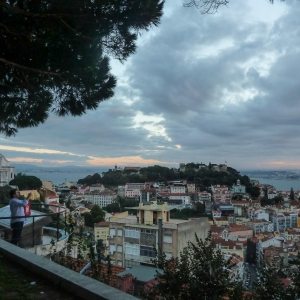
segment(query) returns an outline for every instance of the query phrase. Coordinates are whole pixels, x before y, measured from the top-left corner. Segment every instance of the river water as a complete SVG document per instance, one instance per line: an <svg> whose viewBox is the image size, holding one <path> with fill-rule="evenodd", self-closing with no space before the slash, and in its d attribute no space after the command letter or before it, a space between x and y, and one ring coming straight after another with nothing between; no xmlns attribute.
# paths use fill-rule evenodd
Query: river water
<svg viewBox="0 0 300 300"><path fill-rule="evenodd" d="M276 189L277 190L285 190L290 191L291 187L292 188L295 190L300 190L300 180L296 180L276 179L256 178L250 178L253 179L260 180L258 181L262 184L269 184L273 185Z"/></svg>
<svg viewBox="0 0 300 300"><path fill-rule="evenodd" d="M89 175L92 175L96 172L25 172L25 174L31 176L35 176L41 180L48 180L52 181L55 185L63 184L65 181L70 182L77 182L78 180L83 178Z"/></svg>

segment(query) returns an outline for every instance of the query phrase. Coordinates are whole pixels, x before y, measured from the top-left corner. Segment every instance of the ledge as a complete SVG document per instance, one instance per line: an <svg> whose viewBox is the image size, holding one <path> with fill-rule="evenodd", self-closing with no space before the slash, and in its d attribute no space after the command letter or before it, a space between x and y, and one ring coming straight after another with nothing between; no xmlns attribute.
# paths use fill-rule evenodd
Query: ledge
<svg viewBox="0 0 300 300"><path fill-rule="evenodd" d="M138 298L136 298L98 281L80 274L39 256L31 253L25 250L0 239L0 253L8 259L45 278L54 284L58 285L62 288L82 299L96 300L133 300Z"/></svg>

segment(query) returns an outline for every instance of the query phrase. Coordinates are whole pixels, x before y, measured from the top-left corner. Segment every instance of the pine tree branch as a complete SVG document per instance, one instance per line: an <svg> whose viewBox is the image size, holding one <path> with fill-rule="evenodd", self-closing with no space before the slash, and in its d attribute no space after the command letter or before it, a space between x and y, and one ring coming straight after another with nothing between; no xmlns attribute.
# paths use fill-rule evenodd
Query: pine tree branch
<svg viewBox="0 0 300 300"><path fill-rule="evenodd" d="M59 73L51 72L28 67L12 62L0 57L0 62L1 62L5 64L15 67L19 69L21 69L33 72L50 76L56 76L62 78L60 79L64 79L60 76L63 74Z"/></svg>
<svg viewBox="0 0 300 300"><path fill-rule="evenodd" d="M2 6L9 10L14 12L17 13L32 17L47 18L51 18L56 17L54 18L66 17L70 17L74 18L79 17L83 17L84 15L65 14L44 14L32 13L23 9L22 9L17 6L11 5L1 0L0 1L0 6ZM87 14L86 16L88 16Z"/></svg>

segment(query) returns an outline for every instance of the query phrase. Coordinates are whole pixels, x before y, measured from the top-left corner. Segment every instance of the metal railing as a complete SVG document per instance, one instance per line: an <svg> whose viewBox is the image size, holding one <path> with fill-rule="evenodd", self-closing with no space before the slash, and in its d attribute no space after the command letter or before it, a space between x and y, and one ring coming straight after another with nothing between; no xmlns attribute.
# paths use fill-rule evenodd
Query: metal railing
<svg viewBox="0 0 300 300"><path fill-rule="evenodd" d="M32 227L32 247L36 247L35 238L36 240L35 230L37 229L36 224L37 221L41 220L46 217L51 217L51 221L49 221L48 225L43 225L43 227L46 226L56 229L56 242L60 241L60 221L63 221L63 226L62 230L65 231L65 235L67 234L66 230L67 222L67 216L66 209L59 211L62 209L60 205L49 204L39 203L31 203L31 215L25 217L24 228L28 228L28 225L32 224L31 229ZM10 222L7 222L7 220L11 220L12 218L11 216L7 217L3 217L2 218L0 214L0 232L3 231L12 230L10 226ZM34 210L34 207L38 207L37 209L50 209L50 207L55 208L59 212L50 212L46 213L39 210ZM24 216L12 217L15 219L24 219ZM10 213L10 211L8 206L0 208L0 211L7 207L6 211L7 209ZM0 239L8 240L3 237L0 236ZM0 203L1 204L9 204L7 203ZM55 217L56 221L52 219ZM53 222L55 226L53 228ZM63 214L63 217L60 216Z"/></svg>

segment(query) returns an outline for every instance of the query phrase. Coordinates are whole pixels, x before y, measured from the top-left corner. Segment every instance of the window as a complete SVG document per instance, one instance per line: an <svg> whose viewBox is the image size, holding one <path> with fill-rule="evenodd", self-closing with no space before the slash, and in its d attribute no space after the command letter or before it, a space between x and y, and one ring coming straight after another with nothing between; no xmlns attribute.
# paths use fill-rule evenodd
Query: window
<svg viewBox="0 0 300 300"><path fill-rule="evenodd" d="M122 237L122 231L123 233L122 229L118 229L118 236L121 237Z"/></svg>
<svg viewBox="0 0 300 300"><path fill-rule="evenodd" d="M139 245L135 244L125 243L125 252L126 254L139 255Z"/></svg>
<svg viewBox="0 0 300 300"><path fill-rule="evenodd" d="M118 266L122 266L122 261L118 260L117 263Z"/></svg>
<svg viewBox="0 0 300 300"><path fill-rule="evenodd" d="M163 240L164 243L172 243L172 236L170 235L164 235Z"/></svg>
<svg viewBox="0 0 300 300"><path fill-rule="evenodd" d="M117 252L122 252L123 251L122 246L123 245L118 245L117 248Z"/></svg>
<svg viewBox="0 0 300 300"><path fill-rule="evenodd" d="M110 228L110 236L115 236L116 234L116 232L114 228Z"/></svg>
<svg viewBox="0 0 300 300"><path fill-rule="evenodd" d="M110 252L112 252L116 251L116 245L114 244L110 244L109 248Z"/></svg>
<svg viewBox="0 0 300 300"><path fill-rule="evenodd" d="M140 238L140 231L133 229L125 229L125 237L138 238Z"/></svg>
<svg viewBox="0 0 300 300"><path fill-rule="evenodd" d="M141 246L140 250L140 254L141 256L145 256L155 258L156 256L155 252L153 247L143 246Z"/></svg>

